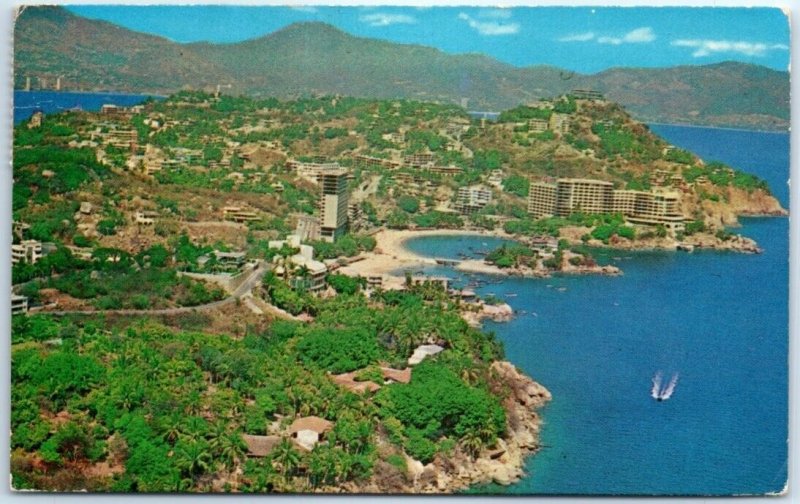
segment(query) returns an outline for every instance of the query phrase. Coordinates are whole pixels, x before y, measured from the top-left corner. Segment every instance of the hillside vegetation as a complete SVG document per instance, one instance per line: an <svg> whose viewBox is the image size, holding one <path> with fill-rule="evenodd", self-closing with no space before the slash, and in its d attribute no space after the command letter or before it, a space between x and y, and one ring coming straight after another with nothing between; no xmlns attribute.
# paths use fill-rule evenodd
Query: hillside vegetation
<svg viewBox="0 0 800 504"><path fill-rule="evenodd" d="M66 89L99 90L170 94L184 88L207 89L230 84L232 93L291 98L306 94L339 94L370 98L405 98L458 103L465 97L473 110L501 110L540 98L562 94L576 88L596 89L627 108L642 121L720 125L767 129L787 129L789 117L789 73L738 63L646 69L615 68L589 76L545 66L518 68L482 55L450 55L433 48L354 37L323 23L299 23L259 38L235 44L178 44L159 37L138 33L103 22L80 18L59 7L26 7L15 26L15 88L23 88L26 76L44 76L52 82L60 75Z"/></svg>

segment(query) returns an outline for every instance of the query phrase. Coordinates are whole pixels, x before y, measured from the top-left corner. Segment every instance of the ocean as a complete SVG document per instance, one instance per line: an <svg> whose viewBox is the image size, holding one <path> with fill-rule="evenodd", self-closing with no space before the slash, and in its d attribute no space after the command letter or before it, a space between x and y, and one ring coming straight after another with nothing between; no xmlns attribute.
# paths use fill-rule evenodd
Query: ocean
<svg viewBox="0 0 800 504"><path fill-rule="evenodd" d="M787 218L747 218L738 232L756 239L765 252L759 255L704 251L691 253L598 251L598 262L616 264L625 271L622 277L585 276L532 279L468 276L444 267L427 268L429 272L448 275L462 285L481 279L487 282L476 291L504 298L519 314L510 322L484 324L504 343L507 358L551 391L554 399L543 411L542 451L526 460L527 477L507 488L489 484L472 491L514 494L573 494L698 495L761 494L781 491L787 479L788 437L788 298L789 222ZM789 134L659 125L650 128L674 144L765 178L783 205L788 208ZM426 237L407 242L410 249L425 255L455 257L497 244L482 237ZM666 381L677 375L677 384L671 399L659 403L651 397L652 378L660 371Z"/></svg>
<svg viewBox="0 0 800 504"><path fill-rule="evenodd" d="M103 104L114 104L120 106L131 106L141 103L149 97L145 95L110 93L87 93L44 91L28 91L14 90L14 125L29 118L37 110L41 110L46 114L60 113L70 109L78 108L85 111L99 111Z"/></svg>
<svg viewBox="0 0 800 504"><path fill-rule="evenodd" d="M760 494L781 491L787 478L788 392L788 218L745 218L740 232L757 240L765 253L753 255L699 251L691 254L667 252L599 252L599 262L616 264L625 271L622 277L557 277L549 279L497 278L465 275L444 267L428 268L431 273L444 273L463 285L481 279L487 282L475 290L504 298L519 313L511 322L485 324L505 345L507 358L553 392L553 400L543 411L542 451L527 461L527 477L510 487L484 486L475 491L516 494ZM676 145L691 150L707 160L717 159L765 178L784 206L788 208L789 134L657 125L650 128ZM98 110L103 103L131 106L147 98L139 95L14 91L14 123L27 119L38 106L48 114L69 109ZM460 253L478 257L502 241L484 237L426 237L409 242L409 248L426 255L458 258ZM660 370L667 379L677 373L678 383L670 400L658 403L650 397L651 379Z"/></svg>

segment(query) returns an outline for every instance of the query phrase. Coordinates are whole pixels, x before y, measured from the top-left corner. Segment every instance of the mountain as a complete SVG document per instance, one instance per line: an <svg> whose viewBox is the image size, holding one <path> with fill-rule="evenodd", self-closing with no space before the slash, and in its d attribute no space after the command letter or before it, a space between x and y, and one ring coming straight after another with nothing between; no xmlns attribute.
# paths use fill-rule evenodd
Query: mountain
<svg viewBox="0 0 800 504"><path fill-rule="evenodd" d="M592 76L585 77L581 85L604 92L608 98L624 105L641 121L726 125L786 129L789 119L789 74L760 66L735 62L726 62L702 66L682 66L660 69L644 69L620 68L610 69Z"/></svg>
<svg viewBox="0 0 800 504"><path fill-rule="evenodd" d="M220 73L221 68L200 55L164 38L131 31L106 22L91 20L73 15L62 7L27 7L18 15L14 36L15 88L24 87L25 76L46 76L51 84L61 75L63 86L72 89L99 90L113 90L131 92L171 92L186 84L207 83L203 80Z"/></svg>
<svg viewBox="0 0 800 504"><path fill-rule="evenodd" d="M579 88L597 89L629 109L638 119L646 121L786 129L789 123L789 74L754 65L730 62L704 66L685 66L669 68L615 68L588 76L548 66L516 67L479 54L452 55L430 47L401 44L352 36L324 23L297 23L264 37L233 44L194 43L181 45L164 38L135 32L105 22L86 19L58 7L26 7L18 17L15 32L15 87L23 88L27 76L47 78L51 84L60 75L64 88L168 94L183 88L212 88L230 85L226 92L266 96L289 97L301 94L339 94L378 98L401 97L452 102L467 98L472 110L501 110L541 97L548 97Z"/></svg>

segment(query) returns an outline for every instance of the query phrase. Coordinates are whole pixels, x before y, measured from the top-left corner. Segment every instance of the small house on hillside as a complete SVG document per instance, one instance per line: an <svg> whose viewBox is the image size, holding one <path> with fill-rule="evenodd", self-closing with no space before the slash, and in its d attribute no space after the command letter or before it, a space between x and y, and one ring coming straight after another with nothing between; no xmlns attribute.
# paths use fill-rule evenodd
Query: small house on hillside
<svg viewBox="0 0 800 504"><path fill-rule="evenodd" d="M334 423L316 416L309 416L296 419L291 425L289 429L289 434L298 446L310 451L318 442L322 440L324 435L333 428Z"/></svg>
<svg viewBox="0 0 800 504"><path fill-rule="evenodd" d="M251 457L267 457L272 451L280 442L282 438L273 435L269 436L254 435L242 434L242 438L247 448L247 455Z"/></svg>

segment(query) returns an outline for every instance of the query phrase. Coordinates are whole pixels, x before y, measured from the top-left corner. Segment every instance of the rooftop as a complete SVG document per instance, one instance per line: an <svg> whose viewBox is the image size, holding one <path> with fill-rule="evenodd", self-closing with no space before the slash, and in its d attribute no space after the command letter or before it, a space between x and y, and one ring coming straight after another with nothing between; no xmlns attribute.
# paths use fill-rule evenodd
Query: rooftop
<svg viewBox="0 0 800 504"><path fill-rule="evenodd" d="M256 457L264 457L270 454L273 449L280 443L281 439L279 436L266 436L242 434L242 439L247 447L248 455Z"/></svg>
<svg viewBox="0 0 800 504"><path fill-rule="evenodd" d="M329 431L333 427L333 423L320 417L314 416L297 418L291 425L289 429L289 434L292 435L304 430L310 430L319 434Z"/></svg>

